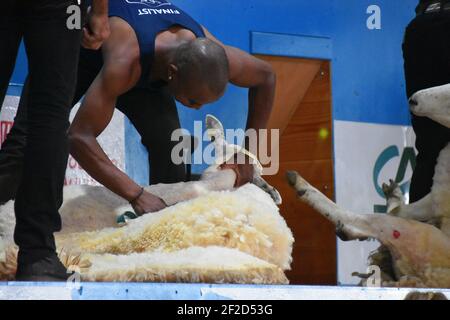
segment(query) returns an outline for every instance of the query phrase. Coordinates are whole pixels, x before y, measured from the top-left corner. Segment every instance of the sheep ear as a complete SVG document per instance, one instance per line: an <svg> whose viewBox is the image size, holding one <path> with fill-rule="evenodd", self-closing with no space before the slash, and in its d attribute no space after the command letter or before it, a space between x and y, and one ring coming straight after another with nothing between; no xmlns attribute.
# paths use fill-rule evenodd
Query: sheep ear
<svg viewBox="0 0 450 320"><path fill-rule="evenodd" d="M222 123L215 117L212 115L208 114L206 117L206 128L207 130L211 130L213 129L218 131L223 134L224 130Z"/></svg>

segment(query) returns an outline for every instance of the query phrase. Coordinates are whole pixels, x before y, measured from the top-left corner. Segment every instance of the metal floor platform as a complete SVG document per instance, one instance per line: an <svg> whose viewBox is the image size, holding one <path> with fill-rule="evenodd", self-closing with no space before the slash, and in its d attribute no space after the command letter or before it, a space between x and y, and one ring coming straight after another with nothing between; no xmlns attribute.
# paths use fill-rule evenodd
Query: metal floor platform
<svg viewBox="0 0 450 320"><path fill-rule="evenodd" d="M0 282L0 300L84 300L198 300L401 300L410 292L417 289L408 289L349 287L344 286L336 287L314 286L266 286L244 285L219 285L197 284L176 284L136 283L82 283L77 285L62 283L34 283ZM438 291L444 293L450 300L450 289L441 290L433 289L420 289L421 292Z"/></svg>

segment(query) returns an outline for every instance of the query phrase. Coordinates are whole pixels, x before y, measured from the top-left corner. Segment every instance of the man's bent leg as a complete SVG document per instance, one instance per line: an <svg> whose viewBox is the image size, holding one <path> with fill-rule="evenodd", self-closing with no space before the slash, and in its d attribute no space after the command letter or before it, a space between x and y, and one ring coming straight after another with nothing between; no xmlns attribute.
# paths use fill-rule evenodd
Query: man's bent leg
<svg viewBox="0 0 450 320"><path fill-rule="evenodd" d="M76 70L78 62L81 34L81 30L68 30L66 26L66 7L75 3L67 0L67 6L59 0L45 0L46 7L39 1L34 3L26 13L24 38L30 67L30 86L28 98L28 134L24 165L23 178L15 201L16 223L14 238L19 247L18 268L17 275L21 280L48 279L66 279L65 269L56 257L55 244L53 233L61 229L61 221L58 211L62 203L62 192L64 177L68 156L67 131L69 124L68 118L76 84Z"/></svg>
<svg viewBox="0 0 450 320"><path fill-rule="evenodd" d="M13 127L4 142L0 151L0 204L8 201L14 199L22 176L24 152L26 146L27 126L27 110L29 87L29 79L27 78L24 85ZM103 63L100 51L94 51L83 49L80 53L80 59L78 67L78 72L76 90L71 106L75 106L86 92L99 72Z"/></svg>
<svg viewBox="0 0 450 320"><path fill-rule="evenodd" d="M407 28L403 45L404 65L407 95L409 97L414 93L420 90L445 84L450 82L450 13L443 13L438 16L424 15L415 18ZM412 123L416 136L416 147L418 151L417 164L412 177L410 193L410 202L416 202L428 194L433 183L434 170L440 153L450 140L450 130L428 118L412 115Z"/></svg>
<svg viewBox="0 0 450 320"><path fill-rule="evenodd" d="M18 50L22 36L22 31L17 14L20 8L15 0L4 0L0 2L0 64L0 111L2 106L14 68Z"/></svg>
<svg viewBox="0 0 450 320"><path fill-rule="evenodd" d="M120 110L129 118L141 136L143 145L146 147L149 153L150 179L150 184L165 183L174 183L186 180L186 169L185 164L176 164L171 160L172 149L178 142L171 141L171 136L173 131L180 128L180 122L175 102L173 98L166 89L153 90L139 89L135 88L119 98L117 105Z"/></svg>
<svg viewBox="0 0 450 320"><path fill-rule="evenodd" d="M22 177L24 151L26 146L27 130L27 110L28 78L24 85L13 127L2 145L0 152L0 204L8 201L14 199Z"/></svg>
<svg viewBox="0 0 450 320"><path fill-rule="evenodd" d="M22 36L22 29L19 21L18 12L20 7L15 0L5 0L0 3L0 39L3 39L0 43L0 112L7 92L14 67L19 46ZM4 203L11 199L11 195L17 187L14 183L18 184L17 180L11 177L9 174L11 168L1 165L4 159L4 151L8 148L7 144L3 143L0 150L0 204Z"/></svg>

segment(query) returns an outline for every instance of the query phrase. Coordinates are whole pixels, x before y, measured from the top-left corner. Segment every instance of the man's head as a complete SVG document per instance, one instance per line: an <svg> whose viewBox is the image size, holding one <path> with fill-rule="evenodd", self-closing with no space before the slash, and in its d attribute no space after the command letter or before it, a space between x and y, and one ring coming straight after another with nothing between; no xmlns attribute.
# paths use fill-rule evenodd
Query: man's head
<svg viewBox="0 0 450 320"><path fill-rule="evenodd" d="M169 89L178 101L185 105L185 106L198 109L203 105L216 101L224 94L229 78L228 61L227 56L223 47L211 40L204 38L199 38L182 44L175 49L172 59L169 64L168 77L169 75Z"/></svg>

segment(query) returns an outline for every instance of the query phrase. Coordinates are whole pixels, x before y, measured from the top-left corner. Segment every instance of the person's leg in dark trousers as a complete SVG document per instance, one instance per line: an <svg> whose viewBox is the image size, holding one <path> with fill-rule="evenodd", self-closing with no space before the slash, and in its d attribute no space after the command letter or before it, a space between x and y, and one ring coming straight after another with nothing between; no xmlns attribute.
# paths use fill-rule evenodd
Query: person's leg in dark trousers
<svg viewBox="0 0 450 320"><path fill-rule="evenodd" d="M17 11L17 5L14 1L6 0L5 3L1 3L0 6L1 10L0 15L0 71L0 111L2 106L14 68L17 55L21 39L22 39L22 28L20 22L16 19L15 14Z"/></svg>
<svg viewBox="0 0 450 320"><path fill-rule="evenodd" d="M0 113L14 68L18 50L22 36L22 27L19 20L15 16L18 5L13 1L7 1L0 5L0 39L3 39L0 43ZM8 148L8 144L4 143L0 151L0 204L8 201L11 197L11 189L17 189L18 182L14 179L11 179L7 173L13 168L8 167L2 167L1 163L5 161L9 163L9 159L4 159L3 157L2 151ZM15 157L16 153L13 147L7 152L11 157Z"/></svg>
<svg viewBox="0 0 450 320"><path fill-rule="evenodd" d="M11 129L0 150L0 204L8 201L14 199L21 180L23 168L24 152L26 144L27 126L27 107L26 109L28 90L28 86L26 82L24 85L13 127Z"/></svg>
<svg viewBox="0 0 450 320"><path fill-rule="evenodd" d="M30 79L27 114L28 129L24 165L23 176L15 201L16 223L14 238L19 248L17 279L22 280L31 280L35 277L40 278L66 278L65 269L57 258L53 232L61 230L61 221L58 211L62 203L62 191L68 155L67 130L70 107L74 94L81 36L81 30L68 30L66 26L66 9L76 1L42 0L31 3L25 1L19 17L23 18L24 32L24 40L29 63Z"/></svg>
<svg viewBox="0 0 450 320"><path fill-rule="evenodd" d="M0 204L8 201L14 199L22 176L24 153L26 145L27 127L27 109L29 85L28 77L24 85L13 127L12 128L0 150ZM87 90L99 72L103 63L100 51L94 51L81 49L78 70L77 84L72 106L76 105Z"/></svg>
<svg viewBox="0 0 450 320"><path fill-rule="evenodd" d="M420 16L412 21L406 30L403 46L404 64L407 94L408 98L414 93L420 90L450 83L450 13L435 13ZM427 118L412 115L412 124L417 137L416 146L418 152L416 168L413 173L410 192L410 201L415 202L427 195L431 190L433 176L438 157L443 148L450 142L450 129L443 126Z"/></svg>
<svg viewBox="0 0 450 320"><path fill-rule="evenodd" d="M171 159L172 148L179 142L170 141L173 131L180 128L180 123L178 113L174 99L166 89L151 90L135 88L118 98L117 108L123 112L130 120L140 134L142 139L142 143L147 149L149 153L150 179L150 184L165 183L173 183L185 181L186 177L186 168L184 164L175 165Z"/></svg>

